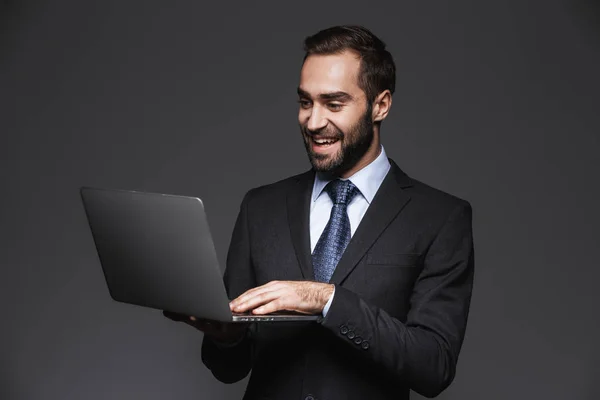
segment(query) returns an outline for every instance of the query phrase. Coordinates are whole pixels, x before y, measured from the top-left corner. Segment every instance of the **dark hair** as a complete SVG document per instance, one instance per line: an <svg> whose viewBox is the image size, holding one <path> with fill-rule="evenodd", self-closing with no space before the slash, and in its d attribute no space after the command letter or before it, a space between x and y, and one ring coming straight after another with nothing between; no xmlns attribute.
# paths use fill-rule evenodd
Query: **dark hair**
<svg viewBox="0 0 600 400"><path fill-rule="evenodd" d="M361 26L346 25L332 27L322 30L311 36L306 37L304 43L305 56L304 60L311 55L317 55L338 54L348 50L356 52L360 58L361 62L358 86L365 92L369 105L373 102L378 94L387 89L393 94L395 89L395 66L392 55L385 48L386 46L384 42L367 29Z"/></svg>

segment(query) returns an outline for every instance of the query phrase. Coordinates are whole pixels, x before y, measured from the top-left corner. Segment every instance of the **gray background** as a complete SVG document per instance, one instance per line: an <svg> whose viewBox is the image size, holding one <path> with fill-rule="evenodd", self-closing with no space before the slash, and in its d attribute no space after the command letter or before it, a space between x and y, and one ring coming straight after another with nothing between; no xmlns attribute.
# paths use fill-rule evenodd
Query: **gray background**
<svg viewBox="0 0 600 400"><path fill-rule="evenodd" d="M214 379L200 361L201 334L186 326L165 320L159 312L114 303L109 298L78 194L81 184L201 196L205 201L221 262L225 256L239 203L248 189L301 172L309 167L297 124L296 88L302 56L302 38L322 28L341 23L363 23L386 41L398 64L398 83L391 114L383 126L383 142L389 155L412 176L473 202L476 249L476 283L468 330L455 381L440 399L599 399L600 362L598 309L599 179L600 30L596 1L504 1L286 2L260 3L141 1L5 1L0 2L1 259L0 399L240 399L247 381L225 386Z"/></svg>

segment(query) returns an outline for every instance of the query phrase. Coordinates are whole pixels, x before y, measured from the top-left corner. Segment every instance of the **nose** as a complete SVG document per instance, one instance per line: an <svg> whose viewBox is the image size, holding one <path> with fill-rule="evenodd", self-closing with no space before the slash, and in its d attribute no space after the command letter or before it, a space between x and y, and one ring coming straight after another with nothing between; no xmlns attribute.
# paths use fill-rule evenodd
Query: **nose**
<svg viewBox="0 0 600 400"><path fill-rule="evenodd" d="M316 132L324 128L327 124L327 119L325 118L323 110L317 106L313 106L306 125L307 129L312 132Z"/></svg>

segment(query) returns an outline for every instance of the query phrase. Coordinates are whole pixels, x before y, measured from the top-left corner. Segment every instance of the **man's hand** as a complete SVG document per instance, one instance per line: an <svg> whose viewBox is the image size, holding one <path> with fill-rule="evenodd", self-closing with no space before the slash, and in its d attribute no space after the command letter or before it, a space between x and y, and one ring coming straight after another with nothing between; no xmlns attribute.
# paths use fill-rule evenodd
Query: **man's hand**
<svg viewBox="0 0 600 400"><path fill-rule="evenodd" d="M282 310L293 311L308 314L318 314L322 312L334 289L334 285L330 284L310 281L272 281L264 285L249 290L230 302L230 307L233 312L244 312L252 309L252 314L266 314Z"/></svg>
<svg viewBox="0 0 600 400"><path fill-rule="evenodd" d="M185 323L201 331L206 335L219 342L227 344L228 343L233 343L241 339L245 333L249 325L248 323L225 323L218 321L197 318L193 316L187 316L166 311L162 311L164 316L172 320Z"/></svg>

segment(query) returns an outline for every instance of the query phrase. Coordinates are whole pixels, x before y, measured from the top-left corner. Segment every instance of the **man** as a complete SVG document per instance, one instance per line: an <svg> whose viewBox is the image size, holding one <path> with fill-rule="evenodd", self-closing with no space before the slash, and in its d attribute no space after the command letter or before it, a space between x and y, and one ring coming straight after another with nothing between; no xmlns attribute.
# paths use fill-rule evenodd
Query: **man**
<svg viewBox="0 0 600 400"><path fill-rule="evenodd" d="M221 382L237 382L251 373L244 399L408 399L410 389L430 398L439 394L452 382L466 326L472 288L474 262L470 203L408 177L386 154L380 142L381 124L390 111L395 83L395 65L383 42L363 27L343 26L323 30L305 40L306 53L299 80L299 123L312 169L302 174L249 191L243 199L232 237L224 279L234 313L248 311L258 314L287 310L324 316L319 322L228 324L184 318L186 322L203 331L202 360Z"/></svg>

